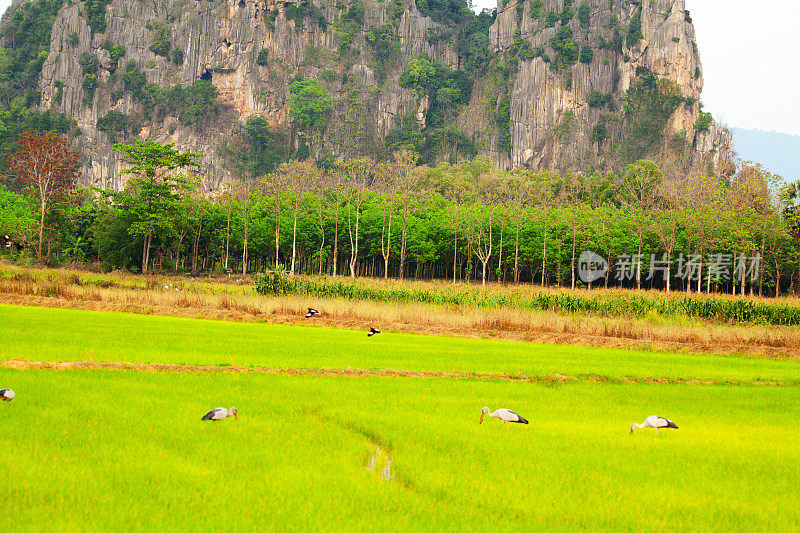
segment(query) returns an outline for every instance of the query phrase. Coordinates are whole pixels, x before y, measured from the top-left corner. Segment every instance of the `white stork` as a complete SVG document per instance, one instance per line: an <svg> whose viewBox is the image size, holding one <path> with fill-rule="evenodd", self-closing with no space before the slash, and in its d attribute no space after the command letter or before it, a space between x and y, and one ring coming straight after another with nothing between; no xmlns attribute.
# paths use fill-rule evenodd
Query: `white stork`
<svg viewBox="0 0 800 533"><path fill-rule="evenodd" d="M492 413L488 407L483 407L479 424L482 423L484 415L491 417L497 418L505 422L506 428L507 428L509 422L525 424L529 423L528 421L516 413L508 409L499 409Z"/></svg>
<svg viewBox="0 0 800 533"><path fill-rule="evenodd" d="M379 335L383 333L379 330L373 327L371 327L369 333L368 331L368 336Z"/></svg>
<svg viewBox="0 0 800 533"><path fill-rule="evenodd" d="M304 316L307 318L311 318L317 315L321 313L317 310L313 308L308 308L308 311L306 315Z"/></svg>
<svg viewBox="0 0 800 533"><path fill-rule="evenodd" d="M216 421L224 419L233 416L237 421L238 419L237 411L236 407L231 407L230 410L226 410L225 408L219 407L213 409L203 416L201 420L205 421L207 420Z"/></svg>
<svg viewBox="0 0 800 533"><path fill-rule="evenodd" d="M634 429L649 428L654 428L657 434L659 428L673 428L678 429L678 426L671 421L663 417L652 415L653 416L648 416L642 424L632 424L630 428L630 433L633 433Z"/></svg>
<svg viewBox="0 0 800 533"><path fill-rule="evenodd" d="M0 389L0 400L4 401L9 402L15 397L15 393L13 390L6 388L2 388L4 389Z"/></svg>

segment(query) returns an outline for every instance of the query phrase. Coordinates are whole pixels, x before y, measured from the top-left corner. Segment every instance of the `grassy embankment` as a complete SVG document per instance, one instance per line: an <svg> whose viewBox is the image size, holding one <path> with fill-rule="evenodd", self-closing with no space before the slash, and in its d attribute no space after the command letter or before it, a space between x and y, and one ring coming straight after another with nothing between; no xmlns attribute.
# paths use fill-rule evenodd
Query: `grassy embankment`
<svg viewBox="0 0 800 533"><path fill-rule="evenodd" d="M534 287L474 286L462 284L368 280L347 281L313 278L306 282L320 285L319 294L259 295L247 278L238 283L236 278L215 280L180 277L145 277L115 273L98 274L67 270L24 269L6 264L0 266L0 303L133 312L137 313L197 317L237 321L260 321L291 324L310 323L304 320L305 306L314 305L325 312L311 323L342 328L360 328L369 323L387 330L471 337L489 337L540 342L692 352L728 353L797 357L800 344L800 327L771 325L706 318L675 313L687 296L617 290L597 291L542 290ZM798 303L792 299L738 299L722 296L693 295L688 301L704 309L727 308L737 311L757 309L780 316L793 316ZM558 306L554 309L532 309L533 303ZM624 312L628 303L639 311ZM594 304L594 311L580 307ZM431 303L430 294L439 299ZM358 301L354 297L373 298Z"/></svg>

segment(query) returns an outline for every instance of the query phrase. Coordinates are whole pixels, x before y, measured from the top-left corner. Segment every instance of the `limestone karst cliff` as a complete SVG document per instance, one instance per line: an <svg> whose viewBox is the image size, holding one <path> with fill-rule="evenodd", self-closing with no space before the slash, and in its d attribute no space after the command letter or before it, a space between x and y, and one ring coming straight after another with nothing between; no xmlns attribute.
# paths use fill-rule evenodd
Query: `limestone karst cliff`
<svg viewBox="0 0 800 533"><path fill-rule="evenodd" d="M459 3L443 2L457 18L437 17L425 1L338 0L113 0L91 4L65 0L53 22L49 47L38 78L39 109L62 113L77 120L82 151L88 157L83 181L99 187L121 188L120 162L108 132L97 126L111 112L137 125L117 138L151 137L203 155L202 161L209 189L238 174L224 150L250 116L265 117L272 126L285 132L292 149L301 139L287 112L288 85L297 74L320 80L335 102L326 126L312 146L314 157L364 154L385 158L404 119L408 119L419 137L437 143L428 161L455 161L478 153L489 155L496 165L504 168L525 164L538 169L613 169L638 156L653 157L672 172L723 172L731 158L731 135L701 113L702 71L691 18L682 0L533 0L500 1L485 30L459 28L453 20L474 21ZM213 83L220 109L213 120L200 123L181 119L180 107L156 113L130 90L128 65L150 86L187 88L199 79ZM401 87L400 78L410 59L421 54L453 70L465 70L471 84L468 101L442 112L432 104L444 98L428 87ZM389 51L379 58L375 34L386 36ZM94 59L92 84L86 85L88 56ZM154 39L166 39L169 52L158 51ZM99 4L104 24L89 20ZM470 60L470 54L486 55L480 64ZM363 6L358 17L350 16L354 5Z"/></svg>

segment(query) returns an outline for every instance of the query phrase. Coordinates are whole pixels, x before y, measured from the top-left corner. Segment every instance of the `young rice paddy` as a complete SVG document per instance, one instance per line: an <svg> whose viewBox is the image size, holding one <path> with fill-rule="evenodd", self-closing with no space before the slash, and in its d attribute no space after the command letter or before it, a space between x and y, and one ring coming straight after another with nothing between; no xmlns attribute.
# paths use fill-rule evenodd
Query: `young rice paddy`
<svg viewBox="0 0 800 533"><path fill-rule="evenodd" d="M684 355L386 333L369 339L363 331L209 321L111 313L0 306L0 318L5 326L0 359L0 385L18 392L13 402L0 404L0 525L10 530L431 530L796 530L800 525L800 425L800 369L797 360ZM173 366L171 371L29 368L14 360L112 362L216 366L220 370L196 371ZM458 373L461 377L389 377L267 373L260 369L378 369ZM482 406L512 408L530 421L528 426L479 419ZM664 415L677 423L679 430L627 430L650 414ZM207 424L199 420L209 408L237 406L240 419ZM231 371L230 366L253 368L248 371Z"/></svg>

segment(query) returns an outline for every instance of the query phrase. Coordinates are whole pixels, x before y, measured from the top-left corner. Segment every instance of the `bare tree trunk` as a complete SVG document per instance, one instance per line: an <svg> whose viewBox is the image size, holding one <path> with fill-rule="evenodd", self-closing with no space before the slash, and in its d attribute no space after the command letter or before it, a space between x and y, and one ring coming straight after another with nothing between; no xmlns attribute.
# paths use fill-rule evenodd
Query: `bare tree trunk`
<svg viewBox="0 0 800 533"><path fill-rule="evenodd" d="M760 251L762 261L764 257L765 247L766 233L767 219L765 216L763 227L761 249L761 253ZM759 297L763 296L763 268L759 266L759 286L758 291ZM752 286L751 291L752 293Z"/></svg>
<svg viewBox="0 0 800 533"><path fill-rule="evenodd" d="M406 256L407 238L407 210L404 204L403 213L403 219L401 240L400 261L400 279L402 280L404 277L404 268Z"/></svg>
<svg viewBox="0 0 800 533"><path fill-rule="evenodd" d="M333 257L332 274L335 278L337 275L338 253L338 235L339 215L339 211L338 198L337 200L335 222L334 244Z"/></svg>
<svg viewBox="0 0 800 533"><path fill-rule="evenodd" d="M321 245L319 251L319 268L318 275L322 276L323 268L323 253L325 242L325 237L324 226L321 231Z"/></svg>
<svg viewBox="0 0 800 533"><path fill-rule="evenodd" d="M518 218L516 225L515 246L514 271L514 283L517 284L519 283L519 240L520 222Z"/></svg>
<svg viewBox="0 0 800 533"><path fill-rule="evenodd" d="M46 209L46 201L42 196L40 204L41 214L40 218L38 236L37 257L40 262L42 259L43 233L45 217Z"/></svg>
<svg viewBox="0 0 800 533"><path fill-rule="evenodd" d="M636 276L637 290L641 290L641 257L643 234L643 229L641 223L640 225L638 235L638 248L636 262Z"/></svg>
<svg viewBox="0 0 800 533"><path fill-rule="evenodd" d="M666 287L666 292L670 294L671 284L671 250L668 251L667 264Z"/></svg>
<svg viewBox="0 0 800 533"><path fill-rule="evenodd" d="M290 271L293 275L295 271L296 245L296 236L297 220L299 205L299 197L295 197L295 202L294 216L293 225L293 232L292 253L292 257Z"/></svg>
<svg viewBox="0 0 800 533"><path fill-rule="evenodd" d="M746 284L745 275L746 271L745 264L745 260L744 253L742 253L742 267L740 283L740 294L741 296L745 296L745 282Z"/></svg>
<svg viewBox="0 0 800 533"><path fill-rule="evenodd" d="M573 239L572 246L571 269L571 288L575 289L576 284L575 273L575 266L576 244L577 228L577 224L575 220L573 220Z"/></svg>
<svg viewBox="0 0 800 533"><path fill-rule="evenodd" d="M457 241L458 243L457 234L457 230L454 230L454 244L453 267L453 284L456 284L457 280Z"/></svg>
<svg viewBox="0 0 800 533"><path fill-rule="evenodd" d="M502 268L503 239L505 222L504 220L501 226L500 231L501 236L499 246L498 270L498 281L504 281L504 279L501 280Z"/></svg>
<svg viewBox="0 0 800 533"><path fill-rule="evenodd" d="M384 261L384 278L388 280L388 270L390 257L391 229L392 219L391 204L385 205L384 206L384 214L382 226L381 246L381 250ZM386 214L388 211L388 223L387 225Z"/></svg>
<svg viewBox="0 0 800 533"><path fill-rule="evenodd" d="M226 238L225 260L225 264L224 262L226 272L229 264L229 253L230 233L230 229L231 211L232 203L229 207L227 219Z"/></svg>
<svg viewBox="0 0 800 533"><path fill-rule="evenodd" d="M245 213L244 238L243 248L242 263L242 274L243 276L247 274L247 266L249 258L248 255L249 226L249 206Z"/></svg>
<svg viewBox="0 0 800 533"><path fill-rule="evenodd" d="M144 236L143 247L142 272L142 274L147 274L148 270L149 256L149 252L150 244L151 240L152 230Z"/></svg>
<svg viewBox="0 0 800 533"><path fill-rule="evenodd" d="M799 296L798 295L798 291L800 290L800 256L798 259L798 265L797 276L793 281L792 286L793 284L793 292L795 297Z"/></svg>
<svg viewBox="0 0 800 533"><path fill-rule="evenodd" d="M351 247L351 254L349 262L350 276L355 279L356 275L356 269L358 250L359 227L360 219L360 209L358 205L356 208L355 230L353 234L353 227L352 229L350 211L351 207L348 203L348 225Z"/></svg>
<svg viewBox="0 0 800 533"><path fill-rule="evenodd" d="M275 267L277 268L279 265L279 249L280 227L280 213L276 210L275 236Z"/></svg>
<svg viewBox="0 0 800 533"><path fill-rule="evenodd" d="M543 251L542 268L541 283L542 287L545 287L546 281L546 253L547 247L546 249L547 232L548 228L545 222L545 226L543 240Z"/></svg>
<svg viewBox="0 0 800 533"><path fill-rule="evenodd" d="M174 270L177 273L179 265L180 257L180 251L182 244L182 242L184 238L186 233L185 231L181 231L179 234L179 239L176 251L175 267Z"/></svg>
<svg viewBox="0 0 800 533"><path fill-rule="evenodd" d="M198 226L194 242L193 250L192 269L193 274L196 270L196 267L198 258L199 250L199 244L203 218L201 214L198 222Z"/></svg>

